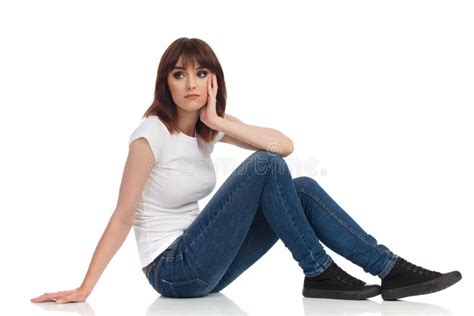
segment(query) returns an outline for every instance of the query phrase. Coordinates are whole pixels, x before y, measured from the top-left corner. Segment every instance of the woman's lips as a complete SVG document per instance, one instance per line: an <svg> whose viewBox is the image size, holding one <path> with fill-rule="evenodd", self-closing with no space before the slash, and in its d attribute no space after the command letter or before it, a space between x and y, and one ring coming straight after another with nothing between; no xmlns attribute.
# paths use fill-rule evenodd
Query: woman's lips
<svg viewBox="0 0 474 316"><path fill-rule="evenodd" d="M194 100L200 96L197 95L193 95L185 97L187 99Z"/></svg>

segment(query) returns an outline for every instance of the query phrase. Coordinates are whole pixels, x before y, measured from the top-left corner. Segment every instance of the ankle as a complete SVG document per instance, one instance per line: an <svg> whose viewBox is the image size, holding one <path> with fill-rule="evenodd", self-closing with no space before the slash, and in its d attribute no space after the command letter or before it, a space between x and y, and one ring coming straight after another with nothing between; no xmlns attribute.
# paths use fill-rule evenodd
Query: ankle
<svg viewBox="0 0 474 316"><path fill-rule="evenodd" d="M307 279L314 281L326 280L332 277L332 275L331 271L333 271L336 265L334 261L331 261L330 265L324 270L322 272L315 276L311 276L311 277L306 276L306 280Z"/></svg>

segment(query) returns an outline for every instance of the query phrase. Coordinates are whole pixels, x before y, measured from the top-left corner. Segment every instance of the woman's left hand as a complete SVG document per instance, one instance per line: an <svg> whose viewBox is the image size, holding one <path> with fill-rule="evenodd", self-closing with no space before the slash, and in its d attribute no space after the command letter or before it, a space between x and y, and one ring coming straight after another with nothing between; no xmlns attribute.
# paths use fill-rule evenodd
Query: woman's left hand
<svg viewBox="0 0 474 316"><path fill-rule="evenodd" d="M217 114L216 109L216 99L218 87L217 84L217 76L213 72L208 81L208 97L207 104L201 108L199 113L200 115L200 120L205 124L212 129L216 129L216 121L220 118Z"/></svg>
<svg viewBox="0 0 474 316"><path fill-rule="evenodd" d="M90 292L81 287L76 288L76 289L68 291L62 291L51 293L46 293L42 295L35 298L31 299L31 302L37 303L54 301L58 304L72 302L82 302L86 301L87 297L89 296Z"/></svg>

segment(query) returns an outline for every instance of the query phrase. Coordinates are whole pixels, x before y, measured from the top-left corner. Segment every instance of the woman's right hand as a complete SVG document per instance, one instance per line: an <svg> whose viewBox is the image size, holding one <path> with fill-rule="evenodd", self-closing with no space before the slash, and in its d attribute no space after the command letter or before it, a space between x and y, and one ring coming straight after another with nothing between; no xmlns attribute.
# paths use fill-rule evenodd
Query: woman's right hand
<svg viewBox="0 0 474 316"><path fill-rule="evenodd" d="M35 303L54 301L59 304L63 303L74 302L84 302L91 293L80 287L73 290L67 291L63 291L51 293L46 293L42 295L30 300Z"/></svg>

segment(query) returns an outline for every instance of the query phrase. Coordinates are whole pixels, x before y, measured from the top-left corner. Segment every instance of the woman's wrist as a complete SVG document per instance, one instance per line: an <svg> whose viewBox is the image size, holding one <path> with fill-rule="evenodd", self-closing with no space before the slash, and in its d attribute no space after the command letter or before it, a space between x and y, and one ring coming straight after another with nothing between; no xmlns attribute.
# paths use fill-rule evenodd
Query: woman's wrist
<svg viewBox="0 0 474 316"><path fill-rule="evenodd" d="M211 128L218 131L222 131L222 129L225 123L225 118L218 116L213 120L212 125L212 127Z"/></svg>
<svg viewBox="0 0 474 316"><path fill-rule="evenodd" d="M80 286L78 289L87 297L91 294L92 290L93 289L85 286Z"/></svg>

